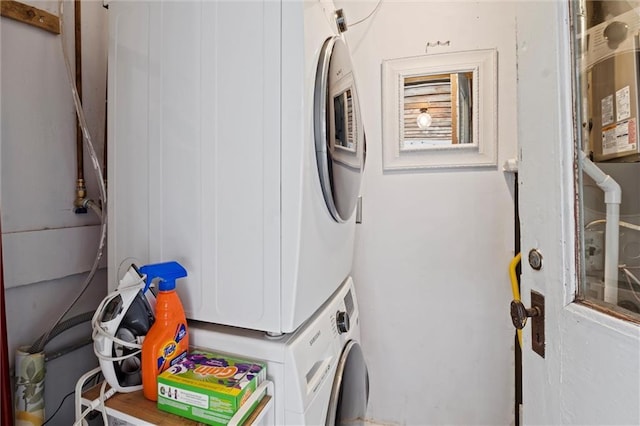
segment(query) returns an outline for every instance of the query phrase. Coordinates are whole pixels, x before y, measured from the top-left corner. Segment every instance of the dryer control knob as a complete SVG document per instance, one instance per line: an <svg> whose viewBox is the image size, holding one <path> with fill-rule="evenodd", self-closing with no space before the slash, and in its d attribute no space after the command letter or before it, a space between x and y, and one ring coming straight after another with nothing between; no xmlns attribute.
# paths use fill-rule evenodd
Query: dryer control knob
<svg viewBox="0 0 640 426"><path fill-rule="evenodd" d="M340 334L348 332L350 327L350 321L348 313L344 311L338 311L336 315L336 322L338 330Z"/></svg>

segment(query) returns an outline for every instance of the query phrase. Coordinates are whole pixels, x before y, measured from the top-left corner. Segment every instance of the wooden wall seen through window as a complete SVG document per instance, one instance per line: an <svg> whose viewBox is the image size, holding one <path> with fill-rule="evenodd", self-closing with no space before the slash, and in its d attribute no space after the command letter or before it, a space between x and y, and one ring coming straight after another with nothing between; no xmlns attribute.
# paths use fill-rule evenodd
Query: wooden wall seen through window
<svg viewBox="0 0 640 426"><path fill-rule="evenodd" d="M452 74L425 75L405 77L403 93L404 98L403 121L403 145L401 149L418 149L426 147L464 143L472 143L470 136L471 98L471 85L472 77L471 73L454 73ZM417 122L418 116L422 113L427 113L431 118L431 124L425 128L420 128Z"/></svg>

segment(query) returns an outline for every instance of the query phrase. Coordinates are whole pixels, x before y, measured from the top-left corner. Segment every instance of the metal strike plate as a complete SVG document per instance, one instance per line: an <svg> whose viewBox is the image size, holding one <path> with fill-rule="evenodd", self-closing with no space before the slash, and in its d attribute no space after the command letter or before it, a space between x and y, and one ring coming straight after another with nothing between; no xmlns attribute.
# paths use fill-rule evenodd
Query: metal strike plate
<svg viewBox="0 0 640 426"><path fill-rule="evenodd" d="M532 346L532 350L538 354L543 358L545 358L545 305L544 296L541 294L532 290L531 293L531 309L534 309L538 311L538 315L532 316L531 321Z"/></svg>

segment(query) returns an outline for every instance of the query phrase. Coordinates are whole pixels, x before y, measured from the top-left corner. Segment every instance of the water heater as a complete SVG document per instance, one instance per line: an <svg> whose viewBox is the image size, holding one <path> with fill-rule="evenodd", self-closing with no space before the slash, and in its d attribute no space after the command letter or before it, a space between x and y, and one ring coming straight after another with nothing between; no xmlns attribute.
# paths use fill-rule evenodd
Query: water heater
<svg viewBox="0 0 640 426"><path fill-rule="evenodd" d="M586 63L588 93L590 109L590 147L595 161L613 160L634 162L640 160L640 146L637 133L638 119L638 95L640 51L639 34L640 26L639 9L634 9L603 22L587 30L586 39Z"/></svg>

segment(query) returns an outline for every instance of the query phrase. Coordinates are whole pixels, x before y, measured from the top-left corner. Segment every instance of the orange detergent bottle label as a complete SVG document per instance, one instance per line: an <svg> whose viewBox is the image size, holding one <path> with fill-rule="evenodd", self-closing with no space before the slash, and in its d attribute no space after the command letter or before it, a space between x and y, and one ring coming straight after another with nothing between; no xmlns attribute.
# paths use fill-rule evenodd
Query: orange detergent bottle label
<svg viewBox="0 0 640 426"><path fill-rule="evenodd" d="M188 342L185 346L184 341L187 336L187 330L185 324L178 324L177 330L175 332L173 339L168 341L163 345L160 346L156 356L158 374L178 362L185 357L188 349Z"/></svg>

